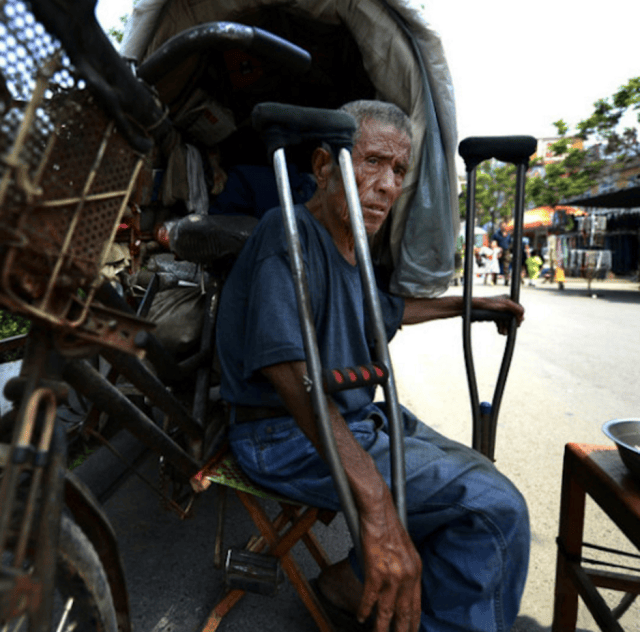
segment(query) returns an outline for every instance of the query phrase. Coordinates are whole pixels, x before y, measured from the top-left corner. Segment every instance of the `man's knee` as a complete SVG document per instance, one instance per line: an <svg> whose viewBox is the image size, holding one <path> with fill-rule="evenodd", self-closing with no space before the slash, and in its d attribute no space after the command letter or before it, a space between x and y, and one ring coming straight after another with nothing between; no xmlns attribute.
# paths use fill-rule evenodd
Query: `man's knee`
<svg viewBox="0 0 640 632"><path fill-rule="evenodd" d="M521 493L511 481L505 477L501 476L501 487L493 493L487 493L485 510L496 524L505 540L505 544L510 548L518 549L522 555L528 558L528 554L530 543L530 528L528 507L525 499Z"/></svg>

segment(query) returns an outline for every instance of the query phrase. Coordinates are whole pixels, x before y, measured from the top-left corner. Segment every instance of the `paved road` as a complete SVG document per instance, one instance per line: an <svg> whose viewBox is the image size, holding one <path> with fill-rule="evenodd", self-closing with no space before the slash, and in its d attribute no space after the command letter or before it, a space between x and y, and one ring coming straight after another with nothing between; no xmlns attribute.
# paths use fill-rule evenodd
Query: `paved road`
<svg viewBox="0 0 640 632"><path fill-rule="evenodd" d="M501 410L496 455L498 466L515 481L529 502L533 535L530 572L516 631L534 632L549 628L551 617L557 523L563 445L569 441L608 444L601 432L602 422L615 417L640 417L639 377L640 339L637 322L640 311L640 293L637 286L597 283L593 287L601 296L595 299L586 295L586 283L569 281L563 293L552 287L522 288L521 299L527 310L526 320L519 332L514 359ZM214 492L206 492L200 499L195 519L184 522L160 510L158 500L134 479L106 504L120 539L131 596L135 632L193 631L200 624L222 590L222 577L212 566L212 546L215 528ZM440 431L469 443L471 425L462 349L461 324L459 319L404 328L391 345L401 401ZM222 631L312 630L314 625L287 584L276 599L250 595L226 618ZM476 324L473 329L474 351L481 399L491 399L504 343L491 324ZM631 549L595 507L588 507L587 536L592 541ZM226 544L242 545L251 529L231 495ZM318 533L336 560L345 552L346 530L342 522ZM622 621L626 631L640 632L640 604L635 604ZM583 631L598 629L583 607L578 624ZM477 295L499 292L506 288L476 285L473 292ZM301 559L311 575L315 573L313 564L304 554ZM150 460L145 469L153 477L156 468ZM460 294L460 288L451 288L449 294Z"/></svg>

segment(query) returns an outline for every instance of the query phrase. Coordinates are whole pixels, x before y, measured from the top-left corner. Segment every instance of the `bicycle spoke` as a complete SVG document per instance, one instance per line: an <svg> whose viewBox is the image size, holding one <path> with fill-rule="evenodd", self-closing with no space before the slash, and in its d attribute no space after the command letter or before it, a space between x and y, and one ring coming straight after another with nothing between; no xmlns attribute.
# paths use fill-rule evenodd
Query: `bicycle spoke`
<svg viewBox="0 0 640 632"><path fill-rule="evenodd" d="M16 632L21 629L22 625L26 619L26 614L23 613L15 624L15 627L12 628L12 632ZM9 624L12 622L7 622L3 627L1 631L2 632L9 632Z"/></svg>
<svg viewBox="0 0 640 632"><path fill-rule="evenodd" d="M57 628L56 632L62 632L70 611L73 605L74 601L74 597L69 597L66 602L64 608L60 622ZM73 629L74 625L69 629Z"/></svg>

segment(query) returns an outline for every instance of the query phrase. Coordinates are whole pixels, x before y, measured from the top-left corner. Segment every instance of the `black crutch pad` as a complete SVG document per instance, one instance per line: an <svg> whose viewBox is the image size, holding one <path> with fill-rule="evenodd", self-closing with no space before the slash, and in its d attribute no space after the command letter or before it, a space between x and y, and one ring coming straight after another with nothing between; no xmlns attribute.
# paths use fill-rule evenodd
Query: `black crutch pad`
<svg viewBox="0 0 640 632"><path fill-rule="evenodd" d="M338 110L313 108L267 102L256 105L252 112L252 125L261 135L266 145L270 158L278 148L315 141L319 143L327 142L336 156L342 148L351 149L356 128L356 120L346 112Z"/></svg>
<svg viewBox="0 0 640 632"><path fill-rule="evenodd" d="M531 156L536 152L537 142L535 138L530 136L497 136L493 137L472 137L466 138L459 144L459 154L464 160L468 171L485 160L492 158L502 162L506 162L516 164L527 164Z"/></svg>
<svg viewBox="0 0 640 632"><path fill-rule="evenodd" d="M323 371L324 389L325 393L330 393L344 390L385 384L389 376L389 372L386 366L379 362L353 367L348 367Z"/></svg>

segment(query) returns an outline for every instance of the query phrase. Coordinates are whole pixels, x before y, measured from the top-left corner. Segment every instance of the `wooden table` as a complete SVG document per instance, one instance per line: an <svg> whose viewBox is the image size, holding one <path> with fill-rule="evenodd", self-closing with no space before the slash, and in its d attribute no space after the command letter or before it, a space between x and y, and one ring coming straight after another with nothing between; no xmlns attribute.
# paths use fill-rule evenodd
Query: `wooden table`
<svg viewBox="0 0 640 632"><path fill-rule="evenodd" d="M582 558L585 505L587 493L640 551L640 483L631 477L614 446L598 446L579 444L567 444L565 448L561 501L553 624L552 632L575 631L576 625L579 595L590 610L601 630L621 632L622 627L595 587L611 589L632 595L640 595L640 572L635 574L587 569ZM640 557L634 565L640 569Z"/></svg>

